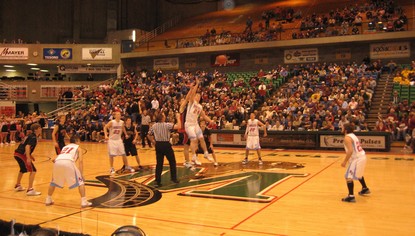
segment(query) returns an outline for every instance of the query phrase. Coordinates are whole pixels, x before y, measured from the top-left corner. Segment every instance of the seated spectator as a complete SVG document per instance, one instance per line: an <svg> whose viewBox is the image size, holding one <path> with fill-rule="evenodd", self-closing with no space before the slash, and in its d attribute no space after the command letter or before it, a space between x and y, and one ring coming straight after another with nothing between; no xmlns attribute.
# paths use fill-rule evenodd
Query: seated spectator
<svg viewBox="0 0 415 236"><path fill-rule="evenodd" d="M407 121L407 119L402 119L398 124L396 128L396 139L394 139L398 141L402 141L404 140L407 133L408 127L406 123Z"/></svg>

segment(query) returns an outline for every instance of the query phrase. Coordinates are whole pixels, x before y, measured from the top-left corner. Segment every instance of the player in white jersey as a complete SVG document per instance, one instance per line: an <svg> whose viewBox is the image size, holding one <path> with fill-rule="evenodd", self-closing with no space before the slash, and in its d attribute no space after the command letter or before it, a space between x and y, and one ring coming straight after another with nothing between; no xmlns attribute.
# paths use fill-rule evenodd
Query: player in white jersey
<svg viewBox="0 0 415 236"><path fill-rule="evenodd" d="M190 90L186 98L188 102L186 116L185 126L185 130L187 135L190 140L190 148L193 154L192 161L197 165L201 165L201 162L198 160L196 152L198 148L199 141L204 153L204 157L213 163L213 158L209 155L203 135L203 133L199 125L199 117L201 117L208 122L213 122L209 117L205 115L202 105L199 102L201 97L199 93L196 93L198 88L199 81L197 78L195 84Z"/></svg>
<svg viewBox="0 0 415 236"><path fill-rule="evenodd" d="M52 196L56 187L63 188L66 183L70 189L78 187L81 198L81 207L87 207L92 205L92 203L88 201L85 195L85 189L83 175L83 160L79 145L80 140L78 135L73 135L70 139L70 144L63 147L59 155L54 159L53 172L52 180L49 187L48 191L48 195L45 202L46 206L54 205L54 201L52 200ZM77 161L79 168L75 164Z"/></svg>
<svg viewBox="0 0 415 236"><path fill-rule="evenodd" d="M125 150L123 141L121 136L123 132L126 138L129 137L125 129L124 123L121 119L121 113L117 110L114 114L114 120L109 121L105 126L104 129L105 138L108 142L109 159L110 167L110 174L115 174L114 163L114 157L118 156L122 156L124 164L126 170L132 172L136 171L128 165L128 161ZM109 129L109 134L107 133Z"/></svg>
<svg viewBox="0 0 415 236"><path fill-rule="evenodd" d="M262 122L255 118L255 113L252 112L250 115L250 119L248 120L245 133L246 145L246 149L245 158L242 162L244 165L248 163L248 159L249 151L252 150L256 150L257 152L259 165L262 165L263 163L260 150L261 149L259 139L259 127L264 127L264 137L268 136L267 135L266 125L262 123Z"/></svg>
<svg viewBox="0 0 415 236"><path fill-rule="evenodd" d="M343 126L344 140L344 145L346 153L344 160L340 166L345 167L349 163L348 167L346 171L345 176L349 193L347 197L343 198L342 197L342 201L349 202L355 202L354 189L354 184L353 180L359 180L362 186L362 190L358 193L361 195L370 194L370 191L366 184L363 176L366 164L367 159L365 153L357 136L353 133L354 129L354 125L352 123L348 123Z"/></svg>

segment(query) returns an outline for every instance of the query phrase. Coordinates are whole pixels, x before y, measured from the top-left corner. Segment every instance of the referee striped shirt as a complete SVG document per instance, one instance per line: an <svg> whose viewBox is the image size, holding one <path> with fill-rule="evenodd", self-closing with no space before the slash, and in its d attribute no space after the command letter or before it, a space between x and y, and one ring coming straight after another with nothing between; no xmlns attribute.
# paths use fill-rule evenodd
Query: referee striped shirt
<svg viewBox="0 0 415 236"><path fill-rule="evenodd" d="M174 125L173 123L159 122L161 123L155 123L150 129L149 134L154 136L156 142L169 142L170 140L170 131L173 129Z"/></svg>

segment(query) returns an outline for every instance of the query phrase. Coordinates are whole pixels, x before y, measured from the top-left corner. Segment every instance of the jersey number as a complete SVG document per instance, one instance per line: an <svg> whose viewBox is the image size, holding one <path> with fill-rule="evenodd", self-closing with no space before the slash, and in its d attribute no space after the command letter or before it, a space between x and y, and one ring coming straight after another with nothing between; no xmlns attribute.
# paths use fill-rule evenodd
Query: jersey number
<svg viewBox="0 0 415 236"><path fill-rule="evenodd" d="M60 154L69 154L73 149L73 147L67 148L69 147L64 147L66 148L63 148Z"/></svg>
<svg viewBox="0 0 415 236"><path fill-rule="evenodd" d="M357 151L362 152L360 151L364 151L363 150L361 146L360 142L356 142L356 147Z"/></svg>

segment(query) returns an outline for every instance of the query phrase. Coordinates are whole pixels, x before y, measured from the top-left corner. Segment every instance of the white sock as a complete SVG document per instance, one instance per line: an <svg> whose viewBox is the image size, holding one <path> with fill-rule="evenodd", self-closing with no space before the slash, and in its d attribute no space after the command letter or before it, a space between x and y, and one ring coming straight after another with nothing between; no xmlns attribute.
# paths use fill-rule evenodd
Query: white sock
<svg viewBox="0 0 415 236"><path fill-rule="evenodd" d="M87 202L87 198L85 197L81 197L81 203Z"/></svg>

